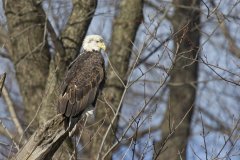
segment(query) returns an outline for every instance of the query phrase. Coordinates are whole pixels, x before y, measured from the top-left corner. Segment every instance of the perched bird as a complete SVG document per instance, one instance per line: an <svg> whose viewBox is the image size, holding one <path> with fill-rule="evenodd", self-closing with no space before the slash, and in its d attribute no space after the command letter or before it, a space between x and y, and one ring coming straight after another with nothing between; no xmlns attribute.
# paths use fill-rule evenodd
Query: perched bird
<svg viewBox="0 0 240 160"><path fill-rule="evenodd" d="M70 65L61 86L61 94L58 99L58 112L62 114L66 117L74 118L80 116L91 106L95 106L99 93L103 87L105 80L105 70L104 59L101 53L101 49L105 51L106 47L102 37L98 35L89 35L84 39L82 49L84 50L80 54Z"/></svg>

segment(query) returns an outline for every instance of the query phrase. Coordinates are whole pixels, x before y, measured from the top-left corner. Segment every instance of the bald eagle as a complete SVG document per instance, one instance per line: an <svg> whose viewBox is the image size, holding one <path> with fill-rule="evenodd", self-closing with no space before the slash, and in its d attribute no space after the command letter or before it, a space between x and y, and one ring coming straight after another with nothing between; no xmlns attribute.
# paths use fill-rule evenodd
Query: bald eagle
<svg viewBox="0 0 240 160"><path fill-rule="evenodd" d="M105 81L105 68L104 61L103 57L101 53L102 48L105 52L106 47L102 37L98 35L89 35L84 39L83 44L83 50L77 58L71 63L61 86L61 94L58 99L58 112L62 114L67 117L76 117L81 115L85 111L86 111L89 106L95 106L100 90L102 89Z"/></svg>

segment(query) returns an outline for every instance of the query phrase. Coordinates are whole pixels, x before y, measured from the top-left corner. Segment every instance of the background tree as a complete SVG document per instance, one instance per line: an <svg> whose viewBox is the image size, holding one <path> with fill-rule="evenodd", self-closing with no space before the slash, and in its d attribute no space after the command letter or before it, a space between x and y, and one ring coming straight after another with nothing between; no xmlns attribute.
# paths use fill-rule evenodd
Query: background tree
<svg viewBox="0 0 240 160"><path fill-rule="evenodd" d="M68 150L61 148L55 155L57 159L80 159L85 157L89 159L226 159L239 159L239 128L240 118L238 101L240 96L239 83L239 15L239 0L227 1L198 0L190 1L177 0L169 1L143 1L139 0L103 1L87 1L81 0L65 1L61 0L39 1L16 1L8 0L1 3L2 10L1 15L0 42L1 46L0 73L6 72L7 76L2 92L0 112L0 134L0 158L5 159L15 154L24 143L32 141L27 139L36 129L39 125L43 128L43 124L53 116L56 123L62 120L55 113L55 100L58 95L58 88L69 64L79 53L82 41L86 34L101 34L109 44L108 50L109 58L107 62L107 82L96 109L96 120L92 125L83 120L79 122L79 128L72 139L67 139L67 135L63 128L52 128L53 131L62 133L63 138L59 140L58 146L66 139ZM56 148L51 148L49 156L53 155ZM45 134L51 137L51 132Z"/></svg>
<svg viewBox="0 0 240 160"><path fill-rule="evenodd" d="M112 145L114 141L117 127L118 117L115 113L119 112L121 107L122 99L123 94L126 89L128 73L128 68L130 60L131 54L131 48L132 48L137 30L143 19L142 14L143 0L134 0L130 1L126 0L122 0L119 5L119 12L113 23L113 28L111 40L110 53L109 58L110 62L107 72L107 78L104 90L103 91L103 96L106 102L105 104L99 103L96 112L96 119L100 120L104 117L106 117L102 127L99 130L99 136L95 136L92 148L90 154L89 158L92 159L101 158ZM106 104L111 104L111 107ZM110 153L110 157L106 159L110 159L111 155Z"/></svg>
<svg viewBox="0 0 240 160"><path fill-rule="evenodd" d="M161 124L162 134L162 142L160 142L160 145L157 145L156 149L160 149L156 156L159 159L180 159L178 158L186 159L186 147L188 142L187 140L190 135L190 128L195 102L197 86L198 72L198 57L200 53L199 44L200 46L200 0L191 1L176 1L178 0L172 2L174 6L174 13L170 18L173 28L173 32L176 33L174 40L174 47L173 52L174 56L172 64L173 66L170 72L169 89L169 96L168 107L164 117L163 123ZM166 139L168 139L165 145L168 149L162 153L160 152L166 147L161 147ZM173 131L175 135L170 135ZM181 127L177 127L180 123Z"/></svg>

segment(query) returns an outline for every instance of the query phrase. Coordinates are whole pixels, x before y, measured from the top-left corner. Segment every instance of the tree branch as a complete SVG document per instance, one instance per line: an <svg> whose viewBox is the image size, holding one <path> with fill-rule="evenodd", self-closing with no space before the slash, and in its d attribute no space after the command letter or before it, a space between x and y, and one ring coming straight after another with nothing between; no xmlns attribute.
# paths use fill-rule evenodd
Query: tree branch
<svg viewBox="0 0 240 160"><path fill-rule="evenodd" d="M51 159L51 158L59 147L60 147L63 142L68 136L69 131L71 131L76 122L72 123L71 127L66 127L68 124L65 123L67 119L60 114L58 114L50 120L46 122L46 124L38 128L28 141L22 148L12 159L19 159L23 160L36 159Z"/></svg>
<svg viewBox="0 0 240 160"><path fill-rule="evenodd" d="M14 124L15 124L17 131L20 136L24 135L24 132L20 122L19 121L19 120L15 111L14 106L14 105L8 92L6 87L3 87L2 93L5 101L7 105L10 115Z"/></svg>
<svg viewBox="0 0 240 160"><path fill-rule="evenodd" d="M0 79L0 98L2 93L2 88L3 88L6 76L6 72L5 74L4 72Z"/></svg>

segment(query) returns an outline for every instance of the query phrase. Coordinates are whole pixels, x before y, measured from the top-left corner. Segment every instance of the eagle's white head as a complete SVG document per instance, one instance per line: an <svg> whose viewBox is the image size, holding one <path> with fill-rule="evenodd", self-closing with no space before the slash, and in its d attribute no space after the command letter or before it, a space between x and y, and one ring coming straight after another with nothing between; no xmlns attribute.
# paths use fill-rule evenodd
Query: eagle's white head
<svg viewBox="0 0 240 160"><path fill-rule="evenodd" d="M83 50L86 51L99 51L99 53L102 48L105 52L106 49L106 46L105 45L102 37L98 35L89 35L87 36L86 36L83 42Z"/></svg>

